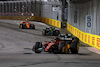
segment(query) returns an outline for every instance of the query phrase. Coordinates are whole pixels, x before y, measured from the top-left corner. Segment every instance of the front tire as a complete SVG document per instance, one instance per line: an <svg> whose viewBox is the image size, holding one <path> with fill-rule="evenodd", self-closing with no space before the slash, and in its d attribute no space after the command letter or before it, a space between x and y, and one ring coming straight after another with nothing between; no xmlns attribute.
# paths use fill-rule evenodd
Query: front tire
<svg viewBox="0 0 100 67"><path fill-rule="evenodd" d="M60 53L64 53L63 50L63 46L64 48L65 44L66 43L62 42L59 44L59 51Z"/></svg>
<svg viewBox="0 0 100 67"><path fill-rule="evenodd" d="M23 24L20 24L19 28L22 29L23 29Z"/></svg>
<svg viewBox="0 0 100 67"><path fill-rule="evenodd" d="M42 43L40 42L36 42L35 45L34 45L32 50L34 50L36 54L37 53L41 53L42 51L37 49L42 48Z"/></svg>
<svg viewBox="0 0 100 67"><path fill-rule="evenodd" d="M44 36L46 35L46 31L44 29L42 32L43 37Z"/></svg>

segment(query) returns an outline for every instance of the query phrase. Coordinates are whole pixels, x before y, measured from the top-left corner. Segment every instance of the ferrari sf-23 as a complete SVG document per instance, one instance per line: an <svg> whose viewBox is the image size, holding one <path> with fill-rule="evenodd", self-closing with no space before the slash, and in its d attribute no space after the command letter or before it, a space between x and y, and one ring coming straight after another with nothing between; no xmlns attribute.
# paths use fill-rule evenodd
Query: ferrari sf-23
<svg viewBox="0 0 100 67"><path fill-rule="evenodd" d="M42 42L36 42L32 49L34 51L36 52L34 53L41 53L43 51L51 53L67 53L78 54L79 50L79 39L76 37L71 37L67 35L68 36L66 39L65 35L63 38L63 36L57 37L54 39L48 42L47 41L45 42L44 43L42 46Z"/></svg>

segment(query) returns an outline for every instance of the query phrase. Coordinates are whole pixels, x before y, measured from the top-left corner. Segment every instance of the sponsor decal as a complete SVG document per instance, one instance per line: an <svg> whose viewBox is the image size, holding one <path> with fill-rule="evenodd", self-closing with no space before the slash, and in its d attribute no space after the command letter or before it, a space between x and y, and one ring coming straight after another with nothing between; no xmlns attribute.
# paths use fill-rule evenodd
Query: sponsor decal
<svg viewBox="0 0 100 67"><path fill-rule="evenodd" d="M49 19L47 19L47 23L49 23Z"/></svg>
<svg viewBox="0 0 100 67"><path fill-rule="evenodd" d="M79 32L79 37L80 39L81 32Z"/></svg>
<svg viewBox="0 0 100 67"><path fill-rule="evenodd" d="M51 19L50 24L52 24L52 20Z"/></svg>
<svg viewBox="0 0 100 67"><path fill-rule="evenodd" d="M54 20L54 24L55 26L55 22Z"/></svg>
<svg viewBox="0 0 100 67"><path fill-rule="evenodd" d="M97 38L97 46L100 47L100 38Z"/></svg>
<svg viewBox="0 0 100 67"><path fill-rule="evenodd" d="M95 45L95 37L92 37L92 45Z"/></svg>
<svg viewBox="0 0 100 67"><path fill-rule="evenodd" d="M76 28L75 30L75 36L76 34Z"/></svg>
<svg viewBox="0 0 100 67"><path fill-rule="evenodd" d="M77 29L77 38L79 35L79 31Z"/></svg>
<svg viewBox="0 0 100 67"><path fill-rule="evenodd" d="M90 45L90 35L88 35L88 42Z"/></svg>
<svg viewBox="0 0 100 67"><path fill-rule="evenodd" d="M71 28L71 33L72 31L72 26Z"/></svg>
<svg viewBox="0 0 100 67"><path fill-rule="evenodd" d="M57 22L57 26L59 27L59 22Z"/></svg>
<svg viewBox="0 0 100 67"><path fill-rule="evenodd" d="M84 34L82 32L82 41L83 39Z"/></svg>
<svg viewBox="0 0 100 67"><path fill-rule="evenodd" d="M87 35L85 33L85 42L87 42Z"/></svg>
<svg viewBox="0 0 100 67"><path fill-rule="evenodd" d="M74 32L74 27L73 29L73 34Z"/></svg>

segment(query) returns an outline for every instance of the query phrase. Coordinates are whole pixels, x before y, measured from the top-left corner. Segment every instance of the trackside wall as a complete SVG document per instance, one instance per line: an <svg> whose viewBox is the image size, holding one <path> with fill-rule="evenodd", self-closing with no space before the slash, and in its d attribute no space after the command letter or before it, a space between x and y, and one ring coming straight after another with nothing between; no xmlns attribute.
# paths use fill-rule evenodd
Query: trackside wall
<svg viewBox="0 0 100 67"><path fill-rule="evenodd" d="M78 4L74 3L69 3L68 6L68 10L69 14L68 12L68 17L67 30L71 32L71 33L77 37L83 42L90 45L90 46L95 47L99 49L100 49L100 0L91 0L89 1L88 1L84 3L76 3ZM86 16L88 15L92 16L92 18L91 21L92 19L91 27L87 27L86 20Z"/></svg>

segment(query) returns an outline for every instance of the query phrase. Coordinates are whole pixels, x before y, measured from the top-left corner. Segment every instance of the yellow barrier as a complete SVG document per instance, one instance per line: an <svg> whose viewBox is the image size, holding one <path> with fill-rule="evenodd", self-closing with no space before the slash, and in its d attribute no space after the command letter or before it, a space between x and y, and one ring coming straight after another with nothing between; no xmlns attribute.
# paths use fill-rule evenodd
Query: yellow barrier
<svg viewBox="0 0 100 67"><path fill-rule="evenodd" d="M60 21L48 18L44 18L43 16L42 21L44 23L46 23L56 27L61 28L61 22Z"/></svg>
<svg viewBox="0 0 100 67"><path fill-rule="evenodd" d="M82 31L77 28L74 27L68 23L67 24L67 30L77 37L83 42L90 45L90 46L94 47L98 49L100 49L100 36L87 33L86 33Z"/></svg>

